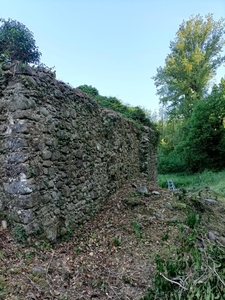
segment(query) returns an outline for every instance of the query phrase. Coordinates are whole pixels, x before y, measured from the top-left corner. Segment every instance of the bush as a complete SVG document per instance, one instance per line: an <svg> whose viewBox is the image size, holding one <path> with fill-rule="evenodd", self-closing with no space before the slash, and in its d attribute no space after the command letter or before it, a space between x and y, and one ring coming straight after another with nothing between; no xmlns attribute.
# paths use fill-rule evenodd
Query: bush
<svg viewBox="0 0 225 300"><path fill-rule="evenodd" d="M20 61L23 63L38 63L40 58L41 54L38 50L37 46L35 45L35 41L33 37L33 33L23 24L15 20L10 19L6 20L1 18L0 21L2 24L0 28L0 51L1 59L10 62Z"/></svg>
<svg viewBox="0 0 225 300"><path fill-rule="evenodd" d="M184 172L186 171L184 162L183 162L174 150L167 155L162 154L164 155L159 156L158 161L158 171L160 174L173 173L177 173Z"/></svg>
<svg viewBox="0 0 225 300"><path fill-rule="evenodd" d="M100 107L104 108L108 108L118 112L125 118L131 119L137 123L141 125L147 126L156 129L156 126L151 121L149 116L148 115L144 110L139 107L131 107L123 104L120 100L115 97L108 97L100 95L97 89L91 86L86 85L82 85L77 87L77 89L79 89L88 94L97 101Z"/></svg>

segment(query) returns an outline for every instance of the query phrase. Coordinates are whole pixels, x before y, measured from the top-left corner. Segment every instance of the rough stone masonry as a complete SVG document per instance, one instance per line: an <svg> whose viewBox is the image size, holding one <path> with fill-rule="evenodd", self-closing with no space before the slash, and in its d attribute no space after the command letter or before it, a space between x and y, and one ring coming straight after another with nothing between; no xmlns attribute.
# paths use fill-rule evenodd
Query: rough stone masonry
<svg viewBox="0 0 225 300"><path fill-rule="evenodd" d="M104 201L124 183L133 178L140 176L141 172L145 173L149 181L156 182L156 132L148 127L140 127L132 121L121 117L118 113L107 109L100 109L97 103L86 94L62 82L55 79L55 74L48 69L39 67L35 69L28 66L17 66L4 65L0 77L0 211L5 213L15 226L23 226L28 236L40 239L47 239L53 242L59 237L91 217L98 211Z"/></svg>

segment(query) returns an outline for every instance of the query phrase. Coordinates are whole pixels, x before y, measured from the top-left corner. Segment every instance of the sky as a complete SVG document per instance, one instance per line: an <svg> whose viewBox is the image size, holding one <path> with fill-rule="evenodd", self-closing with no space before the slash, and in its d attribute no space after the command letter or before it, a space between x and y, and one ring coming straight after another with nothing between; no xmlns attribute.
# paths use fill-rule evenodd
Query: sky
<svg viewBox="0 0 225 300"><path fill-rule="evenodd" d="M152 77L156 75L157 68L164 65L166 56L170 53L169 43L175 39L176 32L183 20L187 21L191 15L199 14L203 16L212 12L215 21L225 16L225 0L87 0L0 0L0 17L6 19L11 18L24 24L33 34L40 52L42 53L41 62L56 71L56 78L70 84L74 88L84 84L90 85L98 89L99 93L104 96L115 96L125 104L142 107L153 112L159 108L159 101ZM218 71L215 83L219 83L220 79L225 76L225 66L221 66Z"/></svg>

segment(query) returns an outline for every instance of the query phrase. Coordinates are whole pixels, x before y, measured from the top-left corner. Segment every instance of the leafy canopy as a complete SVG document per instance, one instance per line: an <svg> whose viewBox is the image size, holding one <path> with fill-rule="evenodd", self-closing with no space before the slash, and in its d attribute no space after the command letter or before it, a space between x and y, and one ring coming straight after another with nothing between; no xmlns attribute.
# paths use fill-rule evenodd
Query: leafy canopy
<svg viewBox="0 0 225 300"><path fill-rule="evenodd" d="M225 166L225 81L223 78L218 86L214 86L210 95L204 100L199 101L195 107L191 116L186 125L186 130L182 140L175 149L176 154L181 157L182 161L186 164L186 170L193 172L202 171L205 169L222 170Z"/></svg>
<svg viewBox="0 0 225 300"><path fill-rule="evenodd" d="M0 51L1 59L7 61L11 62L20 61L23 63L38 63L40 59L41 53L39 52L34 39L33 34L25 25L15 20L10 19L6 20L1 18L0 21L1 24L0 29Z"/></svg>
<svg viewBox="0 0 225 300"><path fill-rule="evenodd" d="M194 172L201 172L206 169L211 170L222 170L225 166L225 79L222 78L219 85L214 85L210 94L203 100L198 101L193 110L191 117L178 128L176 130L180 136L180 141L171 146L173 139L170 135L171 134L170 129L171 122L167 122L164 132L164 138L159 148L159 160L158 165L160 173Z"/></svg>
<svg viewBox="0 0 225 300"><path fill-rule="evenodd" d="M187 21L183 21L176 34L175 41L170 43L170 48L171 52L166 58L164 67L158 67L156 76L153 77L157 89L157 93L160 97L160 102L167 106L169 114L172 116L177 116L182 118L186 118L190 116L197 101L203 97L207 90L209 82L215 74L217 69L225 60L225 56L222 56L221 53L225 44L223 37L225 30L225 24L222 18L217 22L213 20L212 13L205 16L205 20L199 15L193 16Z"/></svg>

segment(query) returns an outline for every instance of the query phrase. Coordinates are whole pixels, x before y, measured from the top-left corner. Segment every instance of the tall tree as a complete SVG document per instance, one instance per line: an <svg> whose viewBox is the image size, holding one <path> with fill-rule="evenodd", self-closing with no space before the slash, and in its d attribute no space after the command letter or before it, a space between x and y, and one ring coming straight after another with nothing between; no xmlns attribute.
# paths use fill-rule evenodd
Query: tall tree
<svg viewBox="0 0 225 300"><path fill-rule="evenodd" d="M167 106L168 112L171 116L175 116L181 118L189 118L195 105L204 95L210 81L216 73L217 68L225 61L225 56L221 55L225 42L223 38L225 31L225 22L222 18L217 22L213 20L212 14L207 14L205 20L199 15L193 16L187 21L183 21L178 30L174 41L170 43L170 48L171 52L166 58L164 67L158 67L156 76L153 77L161 103Z"/></svg>
<svg viewBox="0 0 225 300"><path fill-rule="evenodd" d="M24 63L38 63L40 58L41 54L38 50L35 41L33 37L33 33L23 24L15 20L10 19L6 20L1 18L0 21L2 24L0 27L0 50L1 60L5 60L11 62L20 61Z"/></svg>

